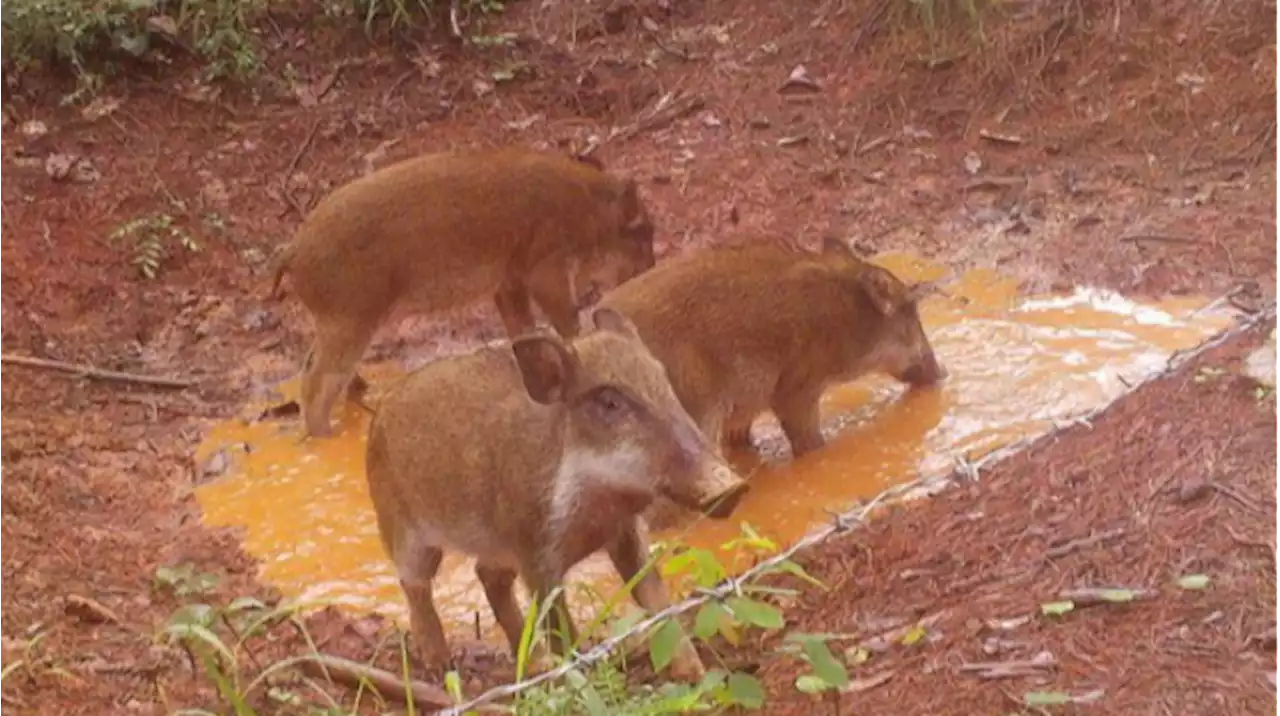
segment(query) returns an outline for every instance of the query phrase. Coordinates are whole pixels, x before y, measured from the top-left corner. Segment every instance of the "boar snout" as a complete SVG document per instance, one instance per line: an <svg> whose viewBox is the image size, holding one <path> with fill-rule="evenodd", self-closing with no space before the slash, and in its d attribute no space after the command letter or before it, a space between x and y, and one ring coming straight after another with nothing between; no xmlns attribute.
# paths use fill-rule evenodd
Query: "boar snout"
<svg viewBox="0 0 1280 716"><path fill-rule="evenodd" d="M709 517L720 520L730 517L748 490L749 485L728 466L717 461L705 469L699 484L704 497L697 506L698 510Z"/></svg>
<svg viewBox="0 0 1280 716"><path fill-rule="evenodd" d="M934 355L930 354L926 359L911 366L900 376L901 381L915 387L929 387L940 383L948 377L948 373L944 366L938 361Z"/></svg>
<svg viewBox="0 0 1280 716"><path fill-rule="evenodd" d="M726 519L732 514L748 489L747 483L729 466L710 450L705 441L700 441L698 453L693 461L687 459L693 455L684 455L686 459L681 461L693 470L681 470L669 475L664 491L669 499L685 508L698 511L714 519Z"/></svg>

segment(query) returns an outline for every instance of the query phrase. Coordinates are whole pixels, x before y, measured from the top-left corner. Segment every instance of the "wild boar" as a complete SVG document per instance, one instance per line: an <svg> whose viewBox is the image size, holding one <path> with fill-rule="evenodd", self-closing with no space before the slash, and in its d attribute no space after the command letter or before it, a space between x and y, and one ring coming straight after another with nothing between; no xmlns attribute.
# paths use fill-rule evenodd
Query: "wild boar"
<svg viewBox="0 0 1280 716"><path fill-rule="evenodd" d="M648 560L647 537L637 517L658 495L721 520L729 516L747 488L681 406L659 361L648 351L625 316L601 309L591 315L595 330L567 343L547 332L522 336L503 349L491 348L431 363L390 386L373 417L366 452L367 477L383 546L395 566L411 611L411 628L428 668L441 667L449 658L446 638L432 600L432 583L446 548L476 556L476 573L495 616L516 654L524 622L512 588L519 574L542 605L572 566L604 548L625 583L635 576ZM634 599L651 613L668 605L668 592L654 569L634 586ZM679 676L694 678L703 674L701 660L685 636L672 667ZM565 643L554 635L577 638L561 597L551 615L553 649L563 654Z"/></svg>
<svg viewBox="0 0 1280 716"><path fill-rule="evenodd" d="M946 371L936 358L918 317L917 302L935 287L931 284L906 285L886 269L862 261L837 239L827 239L819 254L775 244L712 249L668 261L606 293L598 305L619 311L633 322L650 351L664 363L681 404L716 445L749 445L752 421L770 408L777 417L796 457L823 446L818 402L825 388L878 370L910 385L925 386L945 379Z"/></svg>
<svg viewBox="0 0 1280 716"><path fill-rule="evenodd" d="M307 435L331 436L330 413L335 401L356 375L356 367L380 325L416 313L437 313L491 297L511 338L535 327L531 302L538 305L558 332L570 339L578 332L578 311L594 294L654 266L654 227L633 180L609 175L597 160L513 147L429 154L393 164L335 190L315 206L276 261L271 295L280 299L282 278L288 274L294 292L314 319L316 336L303 362L299 404ZM356 379L354 392L363 392L365 381Z"/></svg>

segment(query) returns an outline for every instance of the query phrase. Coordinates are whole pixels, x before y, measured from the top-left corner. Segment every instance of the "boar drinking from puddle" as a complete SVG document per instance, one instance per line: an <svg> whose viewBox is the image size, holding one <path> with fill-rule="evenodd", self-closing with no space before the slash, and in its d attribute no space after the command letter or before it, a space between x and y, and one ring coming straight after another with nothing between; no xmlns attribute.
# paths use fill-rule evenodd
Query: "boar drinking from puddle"
<svg viewBox="0 0 1280 716"><path fill-rule="evenodd" d="M645 348L628 319L605 308L591 315L595 330L567 343L552 334L532 334L516 339L509 348L492 348L434 362L403 378L380 403L371 424L366 456L368 484L384 546L394 563L410 608L412 630L428 667L442 666L450 655L432 596L432 583L446 548L474 555L486 597L514 652L518 649L524 621L512 587L519 574L541 604L560 585L571 566L604 548L625 583L637 574L648 560L645 531L637 516L658 496L717 518L728 517L747 488L681 406L659 361ZM634 586L634 599L651 613L668 605L668 594L656 571L651 570ZM704 669L691 643L684 637L672 667L680 677L698 677ZM554 651L565 653L560 635L576 638L561 595L551 613Z"/></svg>
<svg viewBox="0 0 1280 716"><path fill-rule="evenodd" d="M919 319L917 302L933 288L931 284L907 285L884 268L862 261L837 239L827 239L818 254L776 244L712 249L668 261L607 293L599 302L629 317L647 346L665 365L676 392L688 412L716 444L749 445L751 423L762 411L774 411L796 457L823 446L818 402L827 386L879 371L911 385L928 386L945 378L945 370L936 357Z"/></svg>

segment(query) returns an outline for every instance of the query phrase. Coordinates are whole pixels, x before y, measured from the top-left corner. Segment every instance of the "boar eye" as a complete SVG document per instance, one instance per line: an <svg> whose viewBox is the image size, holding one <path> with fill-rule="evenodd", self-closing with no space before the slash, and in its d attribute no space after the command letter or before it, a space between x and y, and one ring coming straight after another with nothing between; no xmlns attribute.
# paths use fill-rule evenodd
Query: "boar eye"
<svg viewBox="0 0 1280 716"><path fill-rule="evenodd" d="M626 407L625 398L615 390L607 387L599 390L596 394L595 401L605 414L610 415L617 415L624 411Z"/></svg>

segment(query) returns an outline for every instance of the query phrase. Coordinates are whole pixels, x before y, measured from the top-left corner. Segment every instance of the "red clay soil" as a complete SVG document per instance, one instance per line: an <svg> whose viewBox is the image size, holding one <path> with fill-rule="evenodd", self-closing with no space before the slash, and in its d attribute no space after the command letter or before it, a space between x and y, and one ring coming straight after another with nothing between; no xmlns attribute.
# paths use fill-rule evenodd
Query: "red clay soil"
<svg viewBox="0 0 1280 716"><path fill-rule="evenodd" d="M1079 426L998 464L980 479L878 518L867 528L825 543L800 562L831 591L805 593L788 611L788 631L844 635L836 652L872 642L868 660L850 670L855 688L838 697L807 697L793 687L801 663L785 659L767 659L762 668L772 714L827 713L991 714L1018 712L1027 692L1053 692L1094 699L1063 714L1274 713L1276 706L1275 558L1276 412L1270 398L1259 401L1254 381L1234 374L1240 357L1266 334L1257 331L1211 351L1179 372L1121 399L1088 427ZM1100 603L1055 616L1041 614L1041 605L1063 600L1065 592L1100 588L1140 589L1147 597L1127 604ZM1204 574L1210 581L1203 591L1179 588L1179 578ZM910 646L902 645L903 634L919 622L928 635Z"/></svg>
<svg viewBox="0 0 1280 716"><path fill-rule="evenodd" d="M984 21L981 48L964 18L944 12L932 46L906 3L878 0L828 3L625 0L607 8L576 3L514 3L483 31L517 33L505 46L466 49L437 34L368 41L351 20L326 20L318 4L275 5L261 33L265 70L248 86L208 85L188 58L130 70L85 104L60 104L75 82L54 76L7 77L3 121L3 351L195 381L190 389L162 390L7 365L3 375L3 663L25 662L4 678L4 713L161 713L217 700L182 651L155 646L151 637L181 602L151 584L157 567L188 562L222 577L205 602L268 594L230 531L203 529L191 489L205 474L191 454L208 419L236 414L246 399L294 371L310 330L296 302L266 303L268 259L319 195L374 167L430 149L513 142L577 150L606 137L596 152L612 170L637 176L659 225L663 256L719 242L786 240L812 245L831 232L870 250L908 249L955 267L996 266L1037 289L1086 282L1140 295L1237 290L1232 299L1245 308L1275 300L1275 6L1259 0L1229 3L1096 1L1004 4ZM1241 378L1189 385L1186 376L1126 402L1120 428L1073 436L1077 449L1038 452L964 492L886 519L855 538L873 551L819 550L810 567L827 576L857 575L835 592L807 597L792 615L802 627L869 631L876 619L967 606L974 617L1023 615L1060 588L1107 583L1161 587L1160 599L1126 608L1092 607L1048 625L1038 618L1006 638L1040 645L1061 662L1054 683L1074 691L1107 690L1090 708L1141 713L1168 699L1170 712L1256 712L1275 703L1260 674L1274 668L1274 560L1250 541L1268 539L1274 525L1275 402L1255 403ZM869 661L860 674L893 664L893 680L845 699L950 714L1016 711L999 688L1016 695L1028 682L984 682L952 672L959 661L1024 657L1014 646L986 658L964 617L946 614L939 643ZM385 335L370 353L417 365L443 349L497 333L493 311L484 305L449 322L415 321ZM139 278L130 241L110 237L122 223L162 215L203 244L196 254L172 245L156 280ZM322 613L309 624L329 652L366 657L389 629L375 621ZM471 649L464 664L468 692L505 675L500 653ZM780 708L814 708L790 690L790 666L757 654ZM1123 527L1124 537L1045 562L1046 543ZM1181 485L1192 471L1216 485L1179 504L1147 484L1165 474ZM1210 589L1190 596L1167 588L1171 577L1191 571L1212 575ZM299 637L284 631L258 656L265 661L302 650Z"/></svg>

